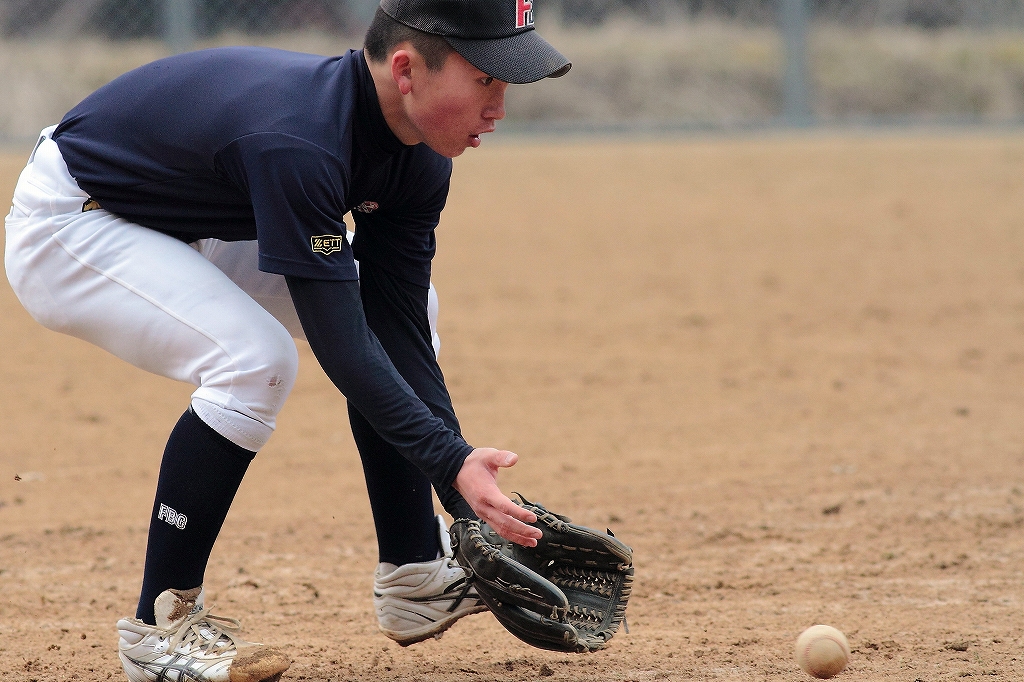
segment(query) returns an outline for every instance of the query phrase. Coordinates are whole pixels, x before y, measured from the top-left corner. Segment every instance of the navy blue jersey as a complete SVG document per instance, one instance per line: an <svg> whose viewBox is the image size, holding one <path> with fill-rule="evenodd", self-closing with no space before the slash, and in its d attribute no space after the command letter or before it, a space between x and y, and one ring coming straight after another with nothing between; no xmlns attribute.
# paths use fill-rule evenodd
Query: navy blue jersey
<svg viewBox="0 0 1024 682"><path fill-rule="evenodd" d="M344 214L353 209L357 217L356 257L372 261L402 278L426 288L435 245L433 232L447 197L452 162L422 145L404 146L387 126L361 50L330 58L263 48L234 47L206 50L163 59L131 71L97 90L66 115L53 136L77 184L108 210L131 221L190 242L198 239L259 240L260 270L297 277L332 280L356 280L352 250L345 239Z"/></svg>
<svg viewBox="0 0 1024 682"><path fill-rule="evenodd" d="M451 486L471 448L463 439L430 343L426 306L435 229L448 192L452 162L422 145L404 146L388 127L361 50L330 58L259 48L220 48L166 58L123 75L92 94L66 116L53 135L72 176L106 211L188 242L203 238L259 241L259 269L285 275L307 339L329 377L377 432L430 479L451 513L472 513ZM413 288L387 301L371 300L365 311L360 295L375 288L357 284L353 255L363 261L364 274L380 268ZM349 210L355 218L357 238L351 247L346 240L343 218ZM387 354L366 320L370 318L388 346ZM408 376L400 376L389 353L396 357Z"/></svg>

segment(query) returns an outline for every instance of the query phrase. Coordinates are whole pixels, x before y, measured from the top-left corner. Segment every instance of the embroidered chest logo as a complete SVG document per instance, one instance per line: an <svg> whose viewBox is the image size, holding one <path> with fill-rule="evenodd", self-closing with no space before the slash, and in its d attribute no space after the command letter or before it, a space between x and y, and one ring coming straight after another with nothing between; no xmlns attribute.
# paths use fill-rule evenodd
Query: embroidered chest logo
<svg viewBox="0 0 1024 682"><path fill-rule="evenodd" d="M311 242L312 252L324 255L330 255L334 253L342 251L344 244L344 237L335 235L311 236Z"/></svg>
<svg viewBox="0 0 1024 682"><path fill-rule="evenodd" d="M525 28L534 25L533 0L517 0L516 25L517 28Z"/></svg>
<svg viewBox="0 0 1024 682"><path fill-rule="evenodd" d="M379 203L372 201L365 201L351 210L363 213L370 213L374 211L379 208Z"/></svg>

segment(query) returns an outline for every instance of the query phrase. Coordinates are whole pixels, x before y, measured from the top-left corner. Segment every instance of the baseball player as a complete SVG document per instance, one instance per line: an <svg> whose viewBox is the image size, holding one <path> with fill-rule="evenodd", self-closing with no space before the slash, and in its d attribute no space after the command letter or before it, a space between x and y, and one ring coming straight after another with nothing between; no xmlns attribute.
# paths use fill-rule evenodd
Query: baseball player
<svg viewBox="0 0 1024 682"><path fill-rule="evenodd" d="M451 555L431 502L431 485L447 511L457 518L481 518L508 540L532 547L540 535L534 514L513 504L496 485L497 470L516 464L515 453L465 443L436 359L430 272L436 226L448 192L452 158L479 143L503 116L506 86L563 75L571 64L534 31L531 0L382 0L362 49L330 58L260 48L211 49L163 59L125 74L99 89L40 135L16 189L7 223L5 266L13 289L31 315L48 328L87 340L138 367L197 386L165 446L150 525L140 600L135 615L118 621L120 658L130 680L228 680L246 682L277 679L291 662L282 651L242 640L236 621L212 614L204 604L203 579L211 549L248 465L275 429L275 419L295 381L298 359L292 336L305 337L328 377L347 398L350 421L364 469L381 555L374 579L374 601L382 631L404 645L440 634L460 617L485 609ZM356 231L351 239L343 218L350 210Z"/></svg>

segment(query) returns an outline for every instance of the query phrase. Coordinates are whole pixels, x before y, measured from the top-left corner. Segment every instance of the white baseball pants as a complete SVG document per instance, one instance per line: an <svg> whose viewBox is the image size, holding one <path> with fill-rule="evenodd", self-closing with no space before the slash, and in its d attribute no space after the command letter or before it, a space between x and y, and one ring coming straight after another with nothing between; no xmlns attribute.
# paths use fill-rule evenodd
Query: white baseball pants
<svg viewBox="0 0 1024 682"><path fill-rule="evenodd" d="M44 130L16 187L12 208L6 220L5 268L14 292L32 317L50 329L84 339L147 371L198 386L190 401L197 416L234 444L255 452L265 444L275 427L276 416L294 385L299 359L291 337L304 338L283 277L258 271L256 242L224 242L204 239L191 245L118 217L102 209L82 211L88 196L71 177L55 142L49 139L53 127ZM436 353L440 344L436 333L437 297L431 285L427 310Z"/></svg>

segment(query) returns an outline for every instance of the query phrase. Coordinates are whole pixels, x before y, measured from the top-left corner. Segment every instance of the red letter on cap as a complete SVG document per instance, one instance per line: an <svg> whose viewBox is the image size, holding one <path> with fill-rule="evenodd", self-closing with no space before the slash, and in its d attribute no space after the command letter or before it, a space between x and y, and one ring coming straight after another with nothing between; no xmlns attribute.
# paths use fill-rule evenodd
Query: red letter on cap
<svg viewBox="0 0 1024 682"><path fill-rule="evenodd" d="M516 24L517 28L523 28L534 25L533 12L533 4L532 0L517 0L517 7Z"/></svg>

